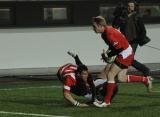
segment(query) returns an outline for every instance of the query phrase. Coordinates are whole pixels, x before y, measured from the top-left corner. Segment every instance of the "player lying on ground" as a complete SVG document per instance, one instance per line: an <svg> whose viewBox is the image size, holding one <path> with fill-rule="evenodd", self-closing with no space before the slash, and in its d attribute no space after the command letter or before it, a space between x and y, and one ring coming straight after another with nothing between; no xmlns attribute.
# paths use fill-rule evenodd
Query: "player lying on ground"
<svg viewBox="0 0 160 117"><path fill-rule="evenodd" d="M79 59L76 59L76 65L70 63L66 64L59 68L57 75L59 79L63 84L63 94L65 99L73 105L75 106L84 107L88 106L88 104L84 103L85 102L81 103L75 99L74 98L72 95L72 93L78 96L83 96L87 98L90 98L90 101L94 102L95 91L95 87L91 76L89 72L88 73L88 68L79 61Z"/></svg>
<svg viewBox="0 0 160 117"><path fill-rule="evenodd" d="M105 90L103 88L104 85L101 85L104 83L104 79L103 81L99 80L96 83L97 89L95 89L95 86L91 75L88 71L88 68L84 65L83 64L80 60L78 56L79 55L75 55L72 53L68 52L68 54L72 56L75 59L76 65L70 63L66 64L59 68L57 75L59 79L63 84L63 94L65 99L73 105L81 107L84 107L89 106L89 105L85 103L81 103L75 99L74 98L72 95L72 93L78 96L83 96L89 101L92 103L94 100L95 102L96 95L95 97L95 92L98 92L98 96L97 96L100 101L103 101L99 99L106 94L104 94ZM112 99L117 92L118 91L116 87Z"/></svg>
<svg viewBox="0 0 160 117"><path fill-rule="evenodd" d="M108 83L107 84L107 79L102 78L105 76L100 75L102 76L98 76L98 78L93 81L95 88L95 97L94 95L95 100L99 101L100 102L104 101L104 99L106 92L106 88L105 87ZM79 56L77 54L70 52L67 53L70 55L75 59L76 65L82 65L83 64L79 58ZM118 86L116 83L116 87L111 98L111 101L117 93L118 91ZM105 62L106 57L105 56L105 60L103 55L102 53L102 58ZM107 59L109 63L109 60L111 62L114 58L114 57L111 59ZM91 74L90 75L92 78Z"/></svg>

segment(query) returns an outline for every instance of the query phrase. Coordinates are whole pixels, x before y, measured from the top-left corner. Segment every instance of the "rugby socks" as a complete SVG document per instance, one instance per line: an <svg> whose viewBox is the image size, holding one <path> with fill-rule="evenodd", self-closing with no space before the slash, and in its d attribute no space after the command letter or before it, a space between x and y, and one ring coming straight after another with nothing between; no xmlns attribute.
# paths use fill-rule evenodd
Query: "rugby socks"
<svg viewBox="0 0 160 117"><path fill-rule="evenodd" d="M129 75L128 74L127 82L141 82L145 84L146 86L148 83L148 78L143 76Z"/></svg>
<svg viewBox="0 0 160 117"><path fill-rule="evenodd" d="M116 86L115 81L108 81L108 83L106 87L107 89L106 90L107 92L105 98L105 103L109 105L110 105L110 100L113 94L114 89Z"/></svg>

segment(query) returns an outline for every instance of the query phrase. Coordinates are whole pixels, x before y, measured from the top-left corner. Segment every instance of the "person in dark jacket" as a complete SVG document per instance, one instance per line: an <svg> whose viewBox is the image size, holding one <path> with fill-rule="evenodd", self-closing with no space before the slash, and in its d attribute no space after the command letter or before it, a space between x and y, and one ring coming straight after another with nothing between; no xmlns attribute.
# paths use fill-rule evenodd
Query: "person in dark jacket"
<svg viewBox="0 0 160 117"><path fill-rule="evenodd" d="M146 35L146 30L144 24L142 20L138 14L138 12L139 12L137 3L133 0L129 0L127 3L127 7L122 3L119 4L117 8L116 8L114 12L114 16L115 16L113 20L112 25L115 28L120 28L120 30L126 37L133 50L133 51L135 54L138 46L138 45L142 46L149 42L150 40ZM138 70L142 72L144 76L150 76L150 69L141 63L136 60L134 60L132 64L132 66L136 68Z"/></svg>

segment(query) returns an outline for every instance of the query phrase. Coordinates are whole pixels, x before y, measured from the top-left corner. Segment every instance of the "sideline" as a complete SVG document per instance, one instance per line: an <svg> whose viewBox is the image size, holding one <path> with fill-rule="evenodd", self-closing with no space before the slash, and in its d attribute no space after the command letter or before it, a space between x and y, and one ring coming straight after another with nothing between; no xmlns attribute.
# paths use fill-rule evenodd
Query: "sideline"
<svg viewBox="0 0 160 117"><path fill-rule="evenodd" d="M15 90L19 90L28 89L41 88L61 88L63 86L42 86L38 87L31 87L17 88L8 88L2 89L4 88L0 89L0 91L4 91Z"/></svg>
<svg viewBox="0 0 160 117"><path fill-rule="evenodd" d="M40 114L28 113L14 112L12 112L0 111L0 114L6 114L10 115L8 114L13 115L20 115L29 116L42 117L70 117L68 116L62 116L50 115Z"/></svg>

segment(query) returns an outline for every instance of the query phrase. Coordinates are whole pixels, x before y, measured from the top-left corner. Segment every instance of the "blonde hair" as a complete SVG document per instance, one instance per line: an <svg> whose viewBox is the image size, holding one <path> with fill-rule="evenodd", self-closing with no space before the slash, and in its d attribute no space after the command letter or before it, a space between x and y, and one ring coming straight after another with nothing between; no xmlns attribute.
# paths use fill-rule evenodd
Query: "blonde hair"
<svg viewBox="0 0 160 117"><path fill-rule="evenodd" d="M107 24L105 18L102 16L97 16L92 18L92 22L98 24L99 25L106 26Z"/></svg>

